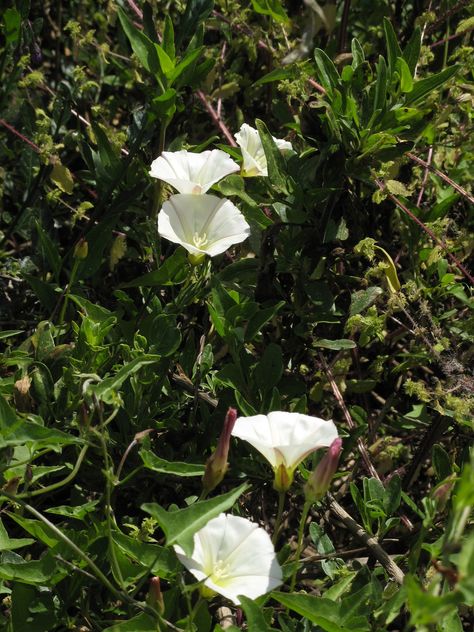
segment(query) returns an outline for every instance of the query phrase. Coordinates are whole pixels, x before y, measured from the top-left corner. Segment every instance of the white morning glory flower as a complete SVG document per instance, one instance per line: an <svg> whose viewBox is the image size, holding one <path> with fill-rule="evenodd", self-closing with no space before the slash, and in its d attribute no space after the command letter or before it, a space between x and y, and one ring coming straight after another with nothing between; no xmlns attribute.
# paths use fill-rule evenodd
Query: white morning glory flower
<svg viewBox="0 0 474 632"><path fill-rule="evenodd" d="M246 177L257 176L268 176L267 161L260 136L257 130L244 123L241 127L239 132L234 135L238 144L241 148L243 161L242 175ZM292 150L292 146L290 142L272 137L277 146L281 152L288 150Z"/></svg>
<svg viewBox="0 0 474 632"><path fill-rule="evenodd" d="M224 177L240 169L239 165L230 158L228 154L221 150L214 149L198 153L194 153L183 150L175 152L163 152L158 158L153 161L149 174L153 177L163 180L183 194L201 194L206 192L211 186Z"/></svg>
<svg viewBox="0 0 474 632"><path fill-rule="evenodd" d="M190 557L186 556L182 548L175 544L174 548L181 563L208 589L207 595L218 593L232 601L236 606L240 603L238 596L243 595L251 599L255 599L280 585L283 581L281 568L277 560L272 542L266 531L247 519L227 514L221 514L216 518L212 519L194 535L194 550Z"/></svg>
<svg viewBox="0 0 474 632"><path fill-rule="evenodd" d="M250 228L243 215L231 201L207 194L200 195L184 194L172 195L164 204L158 215L158 231L161 236L173 242L181 245L192 255L205 255L214 256L224 252L232 245L243 241L250 235Z"/></svg>
<svg viewBox="0 0 474 632"><path fill-rule="evenodd" d="M286 491L292 484L295 469L309 454L319 448L329 446L339 436L335 424L331 421L326 421L322 419L297 413L275 411L265 415L238 418L231 434L248 442L264 456L272 466L275 474L274 487L279 491Z"/></svg>

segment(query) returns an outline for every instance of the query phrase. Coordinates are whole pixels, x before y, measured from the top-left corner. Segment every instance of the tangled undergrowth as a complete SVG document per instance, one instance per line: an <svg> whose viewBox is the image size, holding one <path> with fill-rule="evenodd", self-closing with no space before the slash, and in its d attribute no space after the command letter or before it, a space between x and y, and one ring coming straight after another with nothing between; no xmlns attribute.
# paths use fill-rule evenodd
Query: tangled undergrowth
<svg viewBox="0 0 474 632"><path fill-rule="evenodd" d="M93 0L66 3L16 1L2 11L0 38L0 508L0 628L11 632L212 630L365 632L387 630L456 632L472 629L474 597L473 315L471 266L474 193L472 185L474 68L472 1L375 1L211 0Z"/></svg>

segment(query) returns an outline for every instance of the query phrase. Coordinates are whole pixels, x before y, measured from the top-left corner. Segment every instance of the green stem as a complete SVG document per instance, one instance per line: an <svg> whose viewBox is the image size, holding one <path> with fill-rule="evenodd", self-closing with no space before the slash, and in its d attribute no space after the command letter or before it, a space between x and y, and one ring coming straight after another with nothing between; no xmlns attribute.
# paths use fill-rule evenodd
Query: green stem
<svg viewBox="0 0 474 632"><path fill-rule="evenodd" d="M282 519L285 501L286 495L286 491L280 491L279 494L278 505L277 516L275 521L273 537L272 538L272 543L275 545L277 541Z"/></svg>
<svg viewBox="0 0 474 632"><path fill-rule="evenodd" d="M23 498L29 498L37 496L54 491L66 485L74 479L78 472L80 468L89 447L87 443L83 447L78 457L73 469L67 477L58 482L34 491L21 493L18 494L14 497L20 499Z"/></svg>
<svg viewBox="0 0 474 632"><path fill-rule="evenodd" d="M155 183L153 195L152 217L153 221L156 221L158 213L160 209L162 198L163 181L159 178ZM165 144L167 124L163 123L160 127L158 144L157 153L157 157L161 156L165 148Z"/></svg>
<svg viewBox="0 0 474 632"><path fill-rule="evenodd" d="M84 561L98 580L118 599L125 602L142 611L153 616L158 619L159 615L154 609L149 606L145 606L133 599L126 593L120 591L116 588L88 555L42 514L33 507L16 496L0 489L0 495L5 497L13 503L17 503L42 522L53 532L55 536L69 547L78 557Z"/></svg>
<svg viewBox="0 0 474 632"><path fill-rule="evenodd" d="M68 302L71 289L76 277L78 268L79 267L80 259L76 257L74 260L73 266L70 277L69 282L67 286L61 310L58 324L61 325L63 324L67 307Z"/></svg>
<svg viewBox="0 0 474 632"><path fill-rule="evenodd" d="M296 561L295 569L292 576L290 586L290 592L294 591L298 569L298 564L301 554L302 547L303 543L304 529L306 521L312 502L306 502L304 505L301 516L298 533L298 541L297 548L295 556L295 563Z"/></svg>
<svg viewBox="0 0 474 632"><path fill-rule="evenodd" d="M115 524L111 499L112 495L112 488L113 466L107 448L107 444L105 438L105 432L106 424L103 419L102 413L100 409L100 403L96 401L96 407L99 418L99 432L96 432L102 448L104 462L105 484L105 501L106 527L112 568L115 576L122 589L124 585L123 577L117 557L112 534L112 528Z"/></svg>

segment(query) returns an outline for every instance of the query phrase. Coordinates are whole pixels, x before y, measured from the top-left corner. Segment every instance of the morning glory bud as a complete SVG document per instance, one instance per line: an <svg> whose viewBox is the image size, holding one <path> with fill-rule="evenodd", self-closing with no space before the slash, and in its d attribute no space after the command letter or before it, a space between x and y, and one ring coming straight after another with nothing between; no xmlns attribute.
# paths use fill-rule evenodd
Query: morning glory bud
<svg viewBox="0 0 474 632"><path fill-rule="evenodd" d="M314 502L321 500L328 490L332 479L337 469L342 447L342 440L338 436L331 444L328 450L314 471L310 475L307 482L304 487L305 496L307 501Z"/></svg>
<svg viewBox="0 0 474 632"><path fill-rule="evenodd" d="M225 419L223 429L218 442L217 448L207 461L202 481L203 487L206 494L213 490L223 479L228 467L228 456L231 434L237 417L237 413L236 409L229 407Z"/></svg>
<svg viewBox="0 0 474 632"><path fill-rule="evenodd" d="M163 597L161 590L160 579L158 576L155 576L150 579L149 589L148 594L146 600L149 605L157 609L160 614L163 614L165 607Z"/></svg>

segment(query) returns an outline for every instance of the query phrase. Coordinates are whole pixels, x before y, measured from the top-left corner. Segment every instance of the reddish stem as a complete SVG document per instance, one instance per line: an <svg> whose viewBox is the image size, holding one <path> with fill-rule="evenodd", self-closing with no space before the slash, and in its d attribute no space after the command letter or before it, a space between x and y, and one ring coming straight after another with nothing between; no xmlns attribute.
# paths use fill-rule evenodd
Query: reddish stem
<svg viewBox="0 0 474 632"><path fill-rule="evenodd" d="M410 152L407 152L406 155L413 161L428 169L446 182L456 190L472 204L474 204L474 197L467 192L464 188L456 183L450 178L445 174L427 162L418 157Z"/></svg>
<svg viewBox="0 0 474 632"><path fill-rule="evenodd" d="M0 118L0 124L2 125L12 133L22 140L24 142L29 145L32 149L38 153L42 153L39 147L25 136L19 132L13 127L4 120L5 119Z"/></svg>
<svg viewBox="0 0 474 632"><path fill-rule="evenodd" d="M457 268L466 278L474 286L474 278L458 259L451 253L448 246L444 241L440 239L411 211L399 200L394 195L387 193L388 198L390 199L420 227L425 233L429 235L432 240L443 249L448 257ZM384 186L380 181L375 180L377 185L381 191L386 191ZM422 161L425 165L428 164Z"/></svg>
<svg viewBox="0 0 474 632"><path fill-rule="evenodd" d="M139 7L137 6L133 0L127 0L127 2L129 6L140 20L143 20L143 13Z"/></svg>
<svg viewBox="0 0 474 632"><path fill-rule="evenodd" d="M203 104L206 109L211 117L214 123L219 129L225 137L230 146L237 147L237 144L234 139L230 131L209 102L204 94L201 90L197 90L196 93L198 97Z"/></svg>

